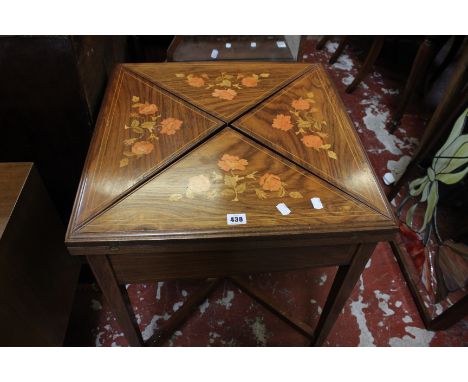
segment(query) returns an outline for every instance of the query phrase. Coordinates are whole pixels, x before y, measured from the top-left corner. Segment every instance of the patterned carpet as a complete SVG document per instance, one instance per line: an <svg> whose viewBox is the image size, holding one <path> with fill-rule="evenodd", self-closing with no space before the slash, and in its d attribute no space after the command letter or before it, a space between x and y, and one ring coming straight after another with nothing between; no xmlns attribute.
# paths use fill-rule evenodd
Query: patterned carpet
<svg viewBox="0 0 468 382"><path fill-rule="evenodd" d="M328 346L468 346L468 320L461 321L447 331L437 332L426 331L395 259L388 244L382 242L377 247L338 320L324 344ZM427 118L421 117L418 108L413 106L403 118L401 126L393 135L388 132L386 125L395 109L403 84L388 79L376 67L350 96L343 91L356 75L359 63L353 50L347 48L334 66L326 63L338 44L330 41L322 51L315 50L315 40L308 40L304 58L305 62L319 62L324 64L336 85L379 177L390 171L397 173L407 162L420 137ZM229 282L225 282L201 305L193 316L165 343L169 346L302 346L307 344L305 339ZM295 317L315 326L334 276L335 267L309 270L249 276L250 282L267 293ZM95 285L81 283L78 289L66 343L70 346L126 346L127 342L105 300ZM176 311L201 283L197 281L172 281L148 285L128 285L127 289L145 340Z"/></svg>

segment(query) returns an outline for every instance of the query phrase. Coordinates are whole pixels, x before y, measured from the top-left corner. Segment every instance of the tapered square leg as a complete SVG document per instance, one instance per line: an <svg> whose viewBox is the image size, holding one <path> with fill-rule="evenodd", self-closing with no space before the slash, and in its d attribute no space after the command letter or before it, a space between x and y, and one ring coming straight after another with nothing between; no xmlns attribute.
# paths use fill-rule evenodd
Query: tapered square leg
<svg viewBox="0 0 468 382"><path fill-rule="evenodd" d="M95 256L87 256L88 262L96 278L101 289L118 321L127 340L131 346L143 346L143 340L139 329L126 297L123 294L115 277L114 273L107 257L103 255L97 255Z"/></svg>
<svg viewBox="0 0 468 382"><path fill-rule="evenodd" d="M339 266L322 313L316 328L314 338L311 344L314 346L321 346L328 335L351 293L365 266L376 246L376 242L371 244L360 244L357 249L350 264L342 266Z"/></svg>
<svg viewBox="0 0 468 382"><path fill-rule="evenodd" d="M374 40L367 56L363 64L360 68L357 75L353 81L346 89L346 93L352 93L359 84L365 77L371 68L374 64L383 46L384 42L384 36L375 36Z"/></svg>

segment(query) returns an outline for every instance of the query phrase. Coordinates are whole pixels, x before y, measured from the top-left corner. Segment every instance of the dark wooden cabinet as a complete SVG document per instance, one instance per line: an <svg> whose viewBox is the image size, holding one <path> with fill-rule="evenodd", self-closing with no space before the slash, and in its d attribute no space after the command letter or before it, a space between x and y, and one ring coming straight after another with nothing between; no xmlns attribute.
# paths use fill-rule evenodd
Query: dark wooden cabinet
<svg viewBox="0 0 468 382"><path fill-rule="evenodd" d="M58 346L62 344L66 330L79 271L79 263L69 256L63 242L65 232L64 227L52 203L34 166L30 163L1 163L0 168L0 346Z"/></svg>
<svg viewBox="0 0 468 382"><path fill-rule="evenodd" d="M48 191L64 222L68 219L97 114L110 72L116 63L129 59L131 54L127 36L0 36L0 162L34 162Z"/></svg>

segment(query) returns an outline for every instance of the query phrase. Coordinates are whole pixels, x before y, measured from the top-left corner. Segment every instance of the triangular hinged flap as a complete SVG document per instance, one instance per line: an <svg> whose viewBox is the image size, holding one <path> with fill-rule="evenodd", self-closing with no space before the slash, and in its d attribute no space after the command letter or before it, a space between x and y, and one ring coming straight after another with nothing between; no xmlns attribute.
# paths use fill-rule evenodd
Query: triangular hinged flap
<svg viewBox="0 0 468 382"><path fill-rule="evenodd" d="M88 156L88 161L83 174L76 209L75 227L101 211L127 191L194 146L216 128L222 126L223 122L191 106L183 101L122 68L115 76L114 81L104 102Z"/></svg>
<svg viewBox="0 0 468 382"><path fill-rule="evenodd" d="M228 123L266 98L273 93L310 69L314 65L307 64L263 62L248 63L244 62L225 62L205 63L172 63L150 64L127 64L126 67L182 98Z"/></svg>
<svg viewBox="0 0 468 382"><path fill-rule="evenodd" d="M327 75L322 67L318 66L292 83L272 97L233 123L235 127L254 137L263 143L348 193L363 201L388 217L392 216L355 131Z"/></svg>
<svg viewBox="0 0 468 382"><path fill-rule="evenodd" d="M374 228L387 224L389 220L365 205L290 162L263 148L241 134L226 128L157 175L81 228L77 234L101 233L107 235L142 235L175 234L201 231L220 233L247 228L255 228L259 234L283 228L299 229L303 232L327 232L352 230L361 226ZM229 225L227 214L244 214L245 224ZM234 219L231 223L243 223Z"/></svg>

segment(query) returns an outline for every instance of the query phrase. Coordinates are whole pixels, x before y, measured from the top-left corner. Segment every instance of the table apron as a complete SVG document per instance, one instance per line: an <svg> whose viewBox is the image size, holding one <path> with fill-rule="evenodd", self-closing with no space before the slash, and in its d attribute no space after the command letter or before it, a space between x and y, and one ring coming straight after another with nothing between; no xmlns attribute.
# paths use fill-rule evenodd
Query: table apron
<svg viewBox="0 0 468 382"><path fill-rule="evenodd" d="M129 255L123 254L107 255L119 284L152 282L161 280L230 276L231 275L280 271L326 266L336 266L349 264L357 247L356 245L341 245L335 246L299 247L289 249L283 248L217 252L213 251L205 252L158 254L135 254Z"/></svg>

